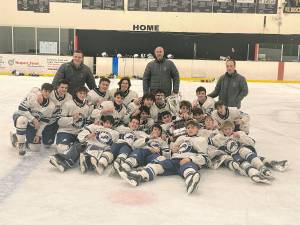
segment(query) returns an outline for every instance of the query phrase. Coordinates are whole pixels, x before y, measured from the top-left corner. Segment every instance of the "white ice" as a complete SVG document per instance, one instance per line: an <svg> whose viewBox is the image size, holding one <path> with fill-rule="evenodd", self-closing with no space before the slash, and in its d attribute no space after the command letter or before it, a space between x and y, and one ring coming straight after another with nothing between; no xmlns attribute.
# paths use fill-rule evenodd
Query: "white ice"
<svg viewBox="0 0 300 225"><path fill-rule="evenodd" d="M267 84L249 83L250 93L243 103L242 109L251 115L251 136L256 139L258 154L274 159L288 159L291 164L290 169L284 173L274 172L276 178L272 185L263 185L255 184L248 178L236 175L225 169L213 170L202 170L202 177L198 191L191 196L187 196L183 180L179 176L165 177L159 177L154 181L135 188L130 186L118 177L99 176L91 172L82 176L78 168L73 169L61 174L49 164L47 155L52 152L29 153L24 157L20 157L10 144L9 137L9 131L13 129L12 116L19 103L32 86L39 86L44 82L51 82L52 78L22 77L1 76L0 103L0 200L0 225L53 225L140 224L175 225L189 224L206 225L300 225L300 140L299 136L300 124L300 85L292 84ZM209 93L216 84L181 82L181 92L184 99L193 100L197 86L202 85L206 87ZM132 88L141 94L142 86L142 81L133 81ZM117 81L113 81L110 87L116 87Z"/></svg>

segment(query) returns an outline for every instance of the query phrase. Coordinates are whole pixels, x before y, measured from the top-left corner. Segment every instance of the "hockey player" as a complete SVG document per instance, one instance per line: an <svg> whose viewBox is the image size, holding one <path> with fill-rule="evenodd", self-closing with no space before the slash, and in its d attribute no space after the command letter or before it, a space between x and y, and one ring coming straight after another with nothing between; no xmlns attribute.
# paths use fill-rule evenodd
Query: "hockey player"
<svg viewBox="0 0 300 225"><path fill-rule="evenodd" d="M140 121L138 130L141 131L145 132L145 133L149 134L151 128L154 124L154 120L151 118L150 117L150 109L146 106L141 106L139 110L140 112L140 114L138 116L140 117Z"/></svg>
<svg viewBox="0 0 300 225"><path fill-rule="evenodd" d="M120 165L120 163L126 160L128 156L132 151L132 145L133 147L135 141L142 138L147 138L148 136L145 132L141 131L138 131L140 121L140 117L131 117L129 122L128 127L123 126L119 126L116 130L120 133L119 139L114 143L112 144L112 148L111 148L115 159L114 164L113 163L115 169L119 169Z"/></svg>
<svg viewBox="0 0 300 225"><path fill-rule="evenodd" d="M104 101L105 101L109 100L110 96L110 94L108 90L109 89L110 81L108 78L102 77L100 79L98 88L95 88L89 91L88 93L87 100L89 104L94 106L96 108L100 107L101 103Z"/></svg>
<svg viewBox="0 0 300 225"><path fill-rule="evenodd" d="M216 129L216 123L214 119L210 116L206 116L204 120L204 126L201 130L200 128L198 135L204 137L208 139L213 137L219 133L219 131L220 130Z"/></svg>
<svg viewBox="0 0 300 225"><path fill-rule="evenodd" d="M138 95L135 91L131 90L130 89L131 85L131 81L130 81L129 77L124 77L118 82L119 88L114 89L110 91L110 99L113 100L116 92L121 92L124 98L124 102L123 102L126 106L134 100L138 99Z"/></svg>
<svg viewBox="0 0 300 225"><path fill-rule="evenodd" d="M111 129L113 122L112 116L103 116L101 119L103 123L103 126L99 125L99 119L94 122L96 123L86 126L78 135L78 142L76 142L68 149L62 153L58 153L50 157L50 163L54 166L61 172L74 167L80 157L80 169L82 173L86 172L90 168L95 168L98 173L102 173L104 168L105 167L101 167L102 163L106 163L107 158L111 163L112 159L112 154L108 152L113 141L117 140L119 134Z"/></svg>
<svg viewBox="0 0 300 225"><path fill-rule="evenodd" d="M76 89L73 99L68 101L63 105L62 110L61 116L58 121L59 128L57 134L56 140L57 148L58 153L62 153L66 151L77 139L77 135L82 128L86 125L86 122L90 114L91 109L87 103L86 100L88 89L84 87L79 87L81 88Z"/></svg>
<svg viewBox="0 0 300 225"><path fill-rule="evenodd" d="M159 89L155 91L155 103L151 106L150 111L150 115L152 119L156 122L157 122L159 118L159 114L164 111L169 111L175 116L178 114L179 110L179 105L178 100L176 96L172 95L167 98L165 98L165 93L163 90Z"/></svg>
<svg viewBox="0 0 300 225"><path fill-rule="evenodd" d="M152 126L150 136L146 138L141 138L134 142L134 146L133 144L134 149L127 159L125 161L121 161L121 166L122 170L130 171L133 168L135 168L139 166L144 166L151 162L156 162L165 159L165 156L169 157L170 152L169 147L167 143L161 139L162 129L160 125L156 124Z"/></svg>
<svg viewBox="0 0 300 225"><path fill-rule="evenodd" d="M214 120L216 120L220 127L225 121L229 121L235 124L235 131L243 131L247 134L249 134L249 123L250 119L249 115L235 108L229 108L225 106L223 102L219 101L215 103L215 109L212 113L212 116Z"/></svg>
<svg viewBox="0 0 300 225"><path fill-rule="evenodd" d="M168 140L172 142L176 140L179 136L187 134L186 133L186 126L185 126L187 121L192 119L191 114L191 103L188 101L186 101L185 100L180 102L180 107L179 112L177 118L175 117L176 116L172 117L169 111L165 111L160 114L160 119L163 123L162 128L163 126L164 135L165 133L168 139ZM176 119L172 120L174 118Z"/></svg>
<svg viewBox="0 0 300 225"><path fill-rule="evenodd" d="M150 109L154 102L154 98L153 94L149 93L143 95L143 97L133 101L132 102L128 104L127 109L127 113L126 117L129 123L129 118L132 116L136 116L140 114L141 112L140 108L143 107L147 107Z"/></svg>
<svg viewBox="0 0 300 225"><path fill-rule="evenodd" d="M222 125L220 133L211 138L210 143L214 146L228 155L230 156L223 159L226 159L224 163L229 169L238 171L239 170L238 166L246 171L247 175L255 182L264 183L270 183L273 179L272 174L269 168L267 168L257 155L255 148L255 141L251 138L243 131L234 132L234 124L229 121L225 121Z"/></svg>
<svg viewBox="0 0 300 225"><path fill-rule="evenodd" d="M173 129L173 125L172 114L168 111L162 111L164 112L160 113L160 117L159 121L161 121L162 133L162 138L168 142L168 143L172 141L173 141L173 132L172 134Z"/></svg>
<svg viewBox="0 0 300 225"><path fill-rule="evenodd" d="M114 118L110 115L106 116L102 116L101 120L103 126L92 124L88 126L84 129L78 135L78 139L81 143L83 142L87 142L87 147L84 152L80 154L80 169L83 174L90 168L94 168L99 175L102 175L104 171L108 166L108 165L112 163L114 158L112 150L112 144L116 142L119 138L119 133L112 129L114 122Z"/></svg>
<svg viewBox="0 0 300 225"><path fill-rule="evenodd" d="M121 125L124 124L124 119L126 115L127 111L126 107L123 103L123 99L124 100L122 92L118 91L114 93L114 98L113 102L109 101L106 101L102 102L99 108L93 110L91 117L92 119L96 118L100 118L103 115L112 115L114 119L114 125L112 126L116 127Z"/></svg>
<svg viewBox="0 0 300 225"><path fill-rule="evenodd" d="M13 114L13 119L16 130L16 134L11 133L11 137L12 145L19 150L19 155L25 155L27 149L27 145L30 145L30 149L35 150L41 149L40 148L42 132L45 127L49 121L53 113L55 107L53 103L49 100L49 96L53 89L53 85L48 83L44 83L41 87L41 89L35 88L32 90L20 104L18 108L18 111Z"/></svg>
<svg viewBox="0 0 300 225"><path fill-rule="evenodd" d="M55 90L51 92L49 99L54 103L55 107L55 109L50 120L48 125L47 125L43 131L42 136L42 142L44 146L49 147L53 144L59 127L57 122L61 115L62 107L64 103L70 100L72 100L72 97L68 92L69 81L63 79L58 81L57 86Z"/></svg>
<svg viewBox="0 0 300 225"><path fill-rule="evenodd" d="M214 99L206 95L206 89L203 87L201 86L196 89L196 93L197 99L193 101L193 108L201 108L205 114L210 115L214 109L214 105L215 103Z"/></svg>
<svg viewBox="0 0 300 225"><path fill-rule="evenodd" d="M207 115L208 114L204 114L202 109L200 108L193 108L192 111L192 115L193 119L197 122L200 128L202 128L204 126L204 122Z"/></svg>
<svg viewBox="0 0 300 225"><path fill-rule="evenodd" d="M190 121L186 123L187 135L183 136L180 136L172 146L172 158L157 162L148 164L147 166L140 170L133 170L128 172L124 170L120 172L121 177L134 186L138 186L142 182L152 181L156 175L160 175L164 176L173 175L178 175L182 176L185 180L187 194L192 194L197 188L200 181L200 174L199 170L204 167L208 167L210 163L209 159L206 153L207 149L207 142L205 138L197 136L198 130L199 129L197 123L194 121Z"/></svg>

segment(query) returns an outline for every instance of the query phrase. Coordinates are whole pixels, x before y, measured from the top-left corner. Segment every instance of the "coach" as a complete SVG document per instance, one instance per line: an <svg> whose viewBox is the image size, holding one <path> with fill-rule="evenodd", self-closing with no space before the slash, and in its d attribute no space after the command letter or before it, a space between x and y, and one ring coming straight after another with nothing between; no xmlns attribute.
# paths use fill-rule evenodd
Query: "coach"
<svg viewBox="0 0 300 225"><path fill-rule="evenodd" d="M241 102L243 98L247 96L248 92L248 87L247 83L245 79L242 75L238 74L236 70L236 64L235 60L231 59L230 59L226 61L226 68L227 72L219 78L214 91L207 96L214 98L218 96L219 96L219 100L223 102L226 106L231 107L235 107L240 108L241 106Z"/></svg>
<svg viewBox="0 0 300 225"><path fill-rule="evenodd" d="M151 92L153 92L158 89L164 90L167 96L174 94L178 94L180 82L179 78L179 74L177 69L174 63L170 60L164 58L164 49L161 47L157 47L154 52L155 54L155 59L147 64L144 74L143 79L143 90L144 94Z"/></svg>
<svg viewBox="0 0 300 225"><path fill-rule="evenodd" d="M65 63L60 66L52 82L52 84L56 86L58 83L60 79L64 79L68 81L70 84L68 90L69 93L73 95L75 91L77 88L85 86L86 83L89 89L97 88L96 87L95 79L89 67L84 64L83 63L83 55L82 51L78 50L76 50L73 54L73 58L71 62Z"/></svg>

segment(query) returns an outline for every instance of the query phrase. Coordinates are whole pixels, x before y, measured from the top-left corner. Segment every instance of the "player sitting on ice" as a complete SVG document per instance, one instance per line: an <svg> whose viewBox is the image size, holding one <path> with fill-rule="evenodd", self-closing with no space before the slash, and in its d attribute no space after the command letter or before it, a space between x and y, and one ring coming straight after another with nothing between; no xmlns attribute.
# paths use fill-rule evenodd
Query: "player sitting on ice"
<svg viewBox="0 0 300 225"><path fill-rule="evenodd" d="M126 106L133 101L137 99L138 99L138 95L135 91L131 90L130 91L131 83L130 78L128 77L123 77L118 83L119 88L113 89L110 92L111 100L113 100L116 92L121 92L123 97L124 97L124 102L123 102Z"/></svg>
<svg viewBox="0 0 300 225"><path fill-rule="evenodd" d="M121 162L125 161L129 155L132 151L132 148L136 140L143 138L147 138L148 136L145 132L141 131L138 131L140 120L141 119L137 116L135 117L131 117L129 122L128 127L123 126L119 126L116 130L120 133L119 138L116 142L113 143L111 149L113 153L115 159L113 165L116 170L118 170L120 166Z"/></svg>
<svg viewBox="0 0 300 225"><path fill-rule="evenodd" d="M127 107L127 113L126 117L129 122L129 118L133 116L138 116L141 112L141 108L147 107L150 111L150 109L154 102L154 95L150 93L146 93L148 94L144 94L143 97L137 99L131 102Z"/></svg>
<svg viewBox="0 0 300 225"><path fill-rule="evenodd" d="M179 104L178 97L174 95L172 95L166 98L165 96L165 92L163 90L159 89L157 90L156 90L154 95L155 97L155 103L151 106L150 111L150 115L152 119L154 119L155 122L158 122L159 116L160 113L164 111L169 111L175 116L178 114L179 110Z"/></svg>
<svg viewBox="0 0 300 225"><path fill-rule="evenodd" d="M234 132L234 124L229 121L225 121L221 127L220 133L216 135L210 139L210 143L217 148L225 153L228 157L223 158L224 164L225 166L234 171L241 172L240 168L242 168L246 173L254 182L265 183L269 183L274 179L271 172L269 168L267 168L257 155L255 148L255 141L246 134L245 132L241 131Z"/></svg>
<svg viewBox="0 0 300 225"><path fill-rule="evenodd" d="M50 163L54 166L61 172L63 172L68 169L73 168L76 164L80 157L80 168L83 173L87 171L88 168L96 168L97 172L101 172L97 162L100 158L100 155L103 153L103 156L110 156L110 154L104 153L105 149L109 150L111 144L113 140L117 140L119 134L115 131L111 130L113 122L112 116L103 116L102 119L103 127L100 123L99 119L96 120L95 123L85 127L78 135L78 142L76 142L68 149L63 153L58 153L50 157ZM94 157L94 159L90 158Z"/></svg>
<svg viewBox="0 0 300 225"><path fill-rule="evenodd" d="M249 134L249 123L250 119L249 115L235 108L229 108L225 106L223 102L219 101L215 103L215 109L212 113L212 116L214 120L216 120L220 127L225 121L229 121L235 124L235 131L243 131L247 134Z"/></svg>
<svg viewBox="0 0 300 225"><path fill-rule="evenodd" d="M16 133L11 133L11 140L13 147L17 147L20 155L25 155L27 150L27 145L32 150L39 150L40 148L42 132L44 128L49 122L55 108L55 105L49 99L50 94L53 89L53 85L48 83L44 83L41 87L41 89L35 88L30 92L20 104L18 108L18 111L13 114L14 125L16 129Z"/></svg>
<svg viewBox="0 0 300 225"><path fill-rule="evenodd" d="M95 169L98 174L102 175L104 171L108 166L108 165L112 163L114 158L112 150L112 144L116 142L119 137L119 133L112 129L114 122L114 118L110 115L102 116L101 121L102 119L102 126L94 124L88 126L84 129L78 135L78 139L81 143L83 142L87 142L87 147L84 152L80 154L80 169L83 174L89 169Z"/></svg>
<svg viewBox="0 0 300 225"><path fill-rule="evenodd" d="M186 125L187 135L182 136L181 135L171 147L173 153L171 159L167 159L154 163L149 164L141 170L133 170L128 172L124 170L120 172L121 177L134 186L138 186L143 182L152 181L156 175L160 175L164 176L173 175L178 175L182 176L185 180L186 188L187 193L190 194L196 190L200 181L200 174L199 170L204 167L208 167L210 163L209 159L206 153L207 149L207 141L205 138L197 136L198 131L199 129L197 123L194 121L188 121Z"/></svg>
<svg viewBox="0 0 300 225"><path fill-rule="evenodd" d="M134 149L125 161L121 161L121 165L119 172L122 170L130 171L133 168L135 168L139 166L144 166L152 162L157 162L166 158L165 157L169 157L170 153L169 147L167 143L163 140L161 139L162 129L160 125L156 124L152 126L150 136L146 138L141 138L135 141L133 147Z"/></svg>
<svg viewBox="0 0 300 225"><path fill-rule="evenodd" d="M215 103L214 99L206 95L206 89L203 87L201 86L196 89L196 93L197 99L193 101L192 106L193 104L193 108L198 108L202 109L205 114L210 115L214 109L214 105Z"/></svg>
<svg viewBox="0 0 300 225"><path fill-rule="evenodd" d="M123 98L123 93L119 91L116 91L114 95L114 101L106 101L102 102L99 108L93 110L91 117L93 121L94 118L101 118L102 115L112 115L114 119L114 122L113 127L116 127L121 125L124 124L124 118L126 115L127 110L125 105L123 104L124 96Z"/></svg>
<svg viewBox="0 0 300 225"><path fill-rule="evenodd" d="M54 143L57 132L59 127L58 124L58 120L61 116L62 107L67 101L72 100L72 97L68 92L69 82L63 79L58 81L57 86L55 90L51 92L49 99L54 103L55 107L54 111L48 125L45 127L42 133L42 143L43 143L45 147L49 147Z"/></svg>
<svg viewBox="0 0 300 225"><path fill-rule="evenodd" d="M154 125L154 121L151 117L150 119L150 109L146 106L141 106L139 110L140 112L140 114L138 115L140 118L140 122L138 130L141 131L145 132L145 133L149 134L150 132L151 127Z"/></svg>
<svg viewBox="0 0 300 225"><path fill-rule="evenodd" d="M72 100L67 101L62 107L62 111L61 116L58 121L59 128L57 134L56 138L57 150L58 153L64 153L77 139L77 135L84 126L85 126L90 115L91 110L89 106L86 101L86 97L87 95L88 89L84 87L79 87L81 88L76 89Z"/></svg>
<svg viewBox="0 0 300 225"><path fill-rule="evenodd" d="M88 104L92 105L96 108L100 107L101 103L104 101L105 101L109 100L110 96L109 92L108 90L110 85L110 81L108 78L102 77L100 79L98 88L94 88L94 89L89 91L87 97Z"/></svg>
<svg viewBox="0 0 300 225"><path fill-rule="evenodd" d="M215 120L210 116L206 116L204 120L204 126L201 130L200 128L198 135L204 137L208 139L213 137L220 132L219 131L217 128L217 125Z"/></svg>

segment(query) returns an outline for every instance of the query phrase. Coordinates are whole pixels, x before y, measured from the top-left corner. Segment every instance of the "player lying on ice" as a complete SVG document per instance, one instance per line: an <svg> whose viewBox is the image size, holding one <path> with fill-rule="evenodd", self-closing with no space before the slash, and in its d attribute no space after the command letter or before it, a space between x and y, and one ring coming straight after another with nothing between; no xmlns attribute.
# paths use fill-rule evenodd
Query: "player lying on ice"
<svg viewBox="0 0 300 225"><path fill-rule="evenodd" d="M210 148L209 155L212 160L214 165L211 167L217 168L223 163L226 167L243 175L249 176L254 182L261 183L265 183L270 184L274 178L272 175L270 168L272 168L276 170L283 171L287 168L288 164L287 160L280 161L268 160L262 157L258 157L255 147L255 143L254 139L250 138L246 133L242 131L234 132L234 124L229 121L225 121L221 127L219 134L213 136L210 140L210 144L218 149L214 152L214 148Z"/></svg>
<svg viewBox="0 0 300 225"><path fill-rule="evenodd" d="M197 188L200 181L200 174L199 170L204 167L208 167L210 163L208 156L206 153L207 149L207 141L204 137L197 136L199 130L198 125L195 121L188 121L186 125L186 130L187 134L179 137L176 141L171 147L172 155L170 159L165 159L161 161L151 162L141 169L135 169L128 171L121 166L119 172L120 176L129 183L134 186L137 186L144 182L152 181L155 176L159 175L164 176L175 175L179 175L185 179L186 190L188 194L193 193Z"/></svg>

